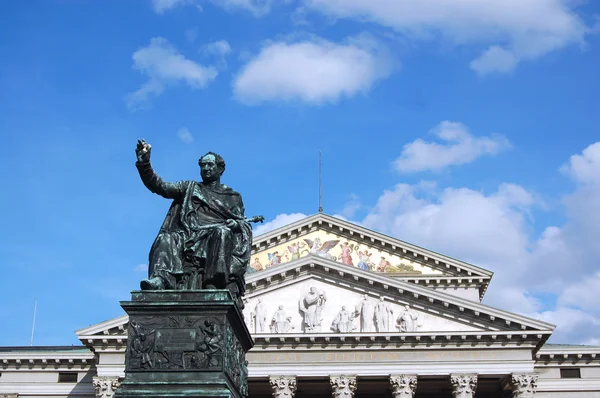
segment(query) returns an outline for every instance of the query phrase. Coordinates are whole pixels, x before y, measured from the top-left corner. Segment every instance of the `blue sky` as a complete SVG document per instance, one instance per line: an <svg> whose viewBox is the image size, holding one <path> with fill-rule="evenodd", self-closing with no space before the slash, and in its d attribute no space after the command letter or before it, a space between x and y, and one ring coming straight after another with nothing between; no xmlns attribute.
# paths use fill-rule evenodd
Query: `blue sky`
<svg viewBox="0 0 600 398"><path fill-rule="evenodd" d="M170 203L145 190L134 168L136 139L144 138L153 145L153 165L166 180L198 179L197 158L208 150L221 153L228 163L223 181L243 194L248 215L263 214L270 222L258 232L315 212L318 207L318 151L323 151L324 210L402 239L472 262L496 272L485 303L559 324L553 342L600 344L600 313L593 294L600 288L596 241L600 233L600 71L599 4L577 0L504 1L328 0L166 0L108 1L42 0L0 2L0 87L0 160L3 194L0 199L5 228L0 237L0 288L2 292L0 345L29 345L34 302L38 300L35 344L77 344L74 330L123 314L117 300L125 300L143 277L147 253Z"/></svg>

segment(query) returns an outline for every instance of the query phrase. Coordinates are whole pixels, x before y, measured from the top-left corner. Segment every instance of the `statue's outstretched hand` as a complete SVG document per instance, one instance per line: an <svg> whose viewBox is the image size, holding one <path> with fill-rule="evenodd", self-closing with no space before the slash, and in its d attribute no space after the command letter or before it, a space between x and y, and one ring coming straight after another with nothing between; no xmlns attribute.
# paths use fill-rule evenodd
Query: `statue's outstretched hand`
<svg viewBox="0 0 600 398"><path fill-rule="evenodd" d="M144 139L141 140L138 140L136 150L137 161L141 163L146 163L150 161L151 144L146 143Z"/></svg>

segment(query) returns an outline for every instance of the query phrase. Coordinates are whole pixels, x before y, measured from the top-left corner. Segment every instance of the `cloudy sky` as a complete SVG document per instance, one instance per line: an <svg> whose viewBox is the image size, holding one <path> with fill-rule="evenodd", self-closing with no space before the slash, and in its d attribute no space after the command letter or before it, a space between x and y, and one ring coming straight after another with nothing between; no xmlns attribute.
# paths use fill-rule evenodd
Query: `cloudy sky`
<svg viewBox="0 0 600 398"><path fill-rule="evenodd" d="M323 151L324 210L401 239L465 260L496 272L484 303L558 324L552 342L600 344L600 308L597 304L600 276L600 4L590 0L156 0L115 1L50 0L0 1L0 135L1 197L0 276L0 345L29 345L34 305L38 301L35 345L77 344L73 331L123 314L117 301L126 300L145 275L147 253L170 203L146 191L134 168L136 139L144 138L153 145L153 165L166 180L198 179L197 158L208 150L221 153L228 163L223 181L243 194L248 215L264 214L268 221L259 233L318 211L318 151Z"/></svg>

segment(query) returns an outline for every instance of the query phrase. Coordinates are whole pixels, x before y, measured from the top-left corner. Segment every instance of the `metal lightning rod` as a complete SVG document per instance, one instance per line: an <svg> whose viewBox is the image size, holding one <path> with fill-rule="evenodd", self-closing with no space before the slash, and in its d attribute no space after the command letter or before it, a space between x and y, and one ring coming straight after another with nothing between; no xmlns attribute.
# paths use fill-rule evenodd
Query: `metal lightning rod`
<svg viewBox="0 0 600 398"><path fill-rule="evenodd" d="M35 299L34 308L33 320L32 327L31 338L30 342L30 346L32 346L33 345L34 337L35 324L36 320L37 304L37 299Z"/></svg>
<svg viewBox="0 0 600 398"><path fill-rule="evenodd" d="M320 150L319 152L319 207L318 212L321 213L323 212L322 199L322 155Z"/></svg>

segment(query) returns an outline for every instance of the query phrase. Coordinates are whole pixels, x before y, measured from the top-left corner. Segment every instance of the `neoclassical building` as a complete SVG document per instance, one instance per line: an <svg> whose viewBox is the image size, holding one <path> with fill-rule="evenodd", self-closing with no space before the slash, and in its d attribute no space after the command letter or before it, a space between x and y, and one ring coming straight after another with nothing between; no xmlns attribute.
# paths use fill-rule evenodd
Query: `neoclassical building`
<svg viewBox="0 0 600 398"><path fill-rule="evenodd" d="M481 303L492 277L492 272L364 228L354 224L320 213L254 238L243 316L255 342L254 348L247 354L250 397L531 397L600 397L600 347L546 344L555 326ZM111 397L124 375L124 359L129 317L122 316L75 331L82 345L78 347L0 347L0 397Z"/></svg>

